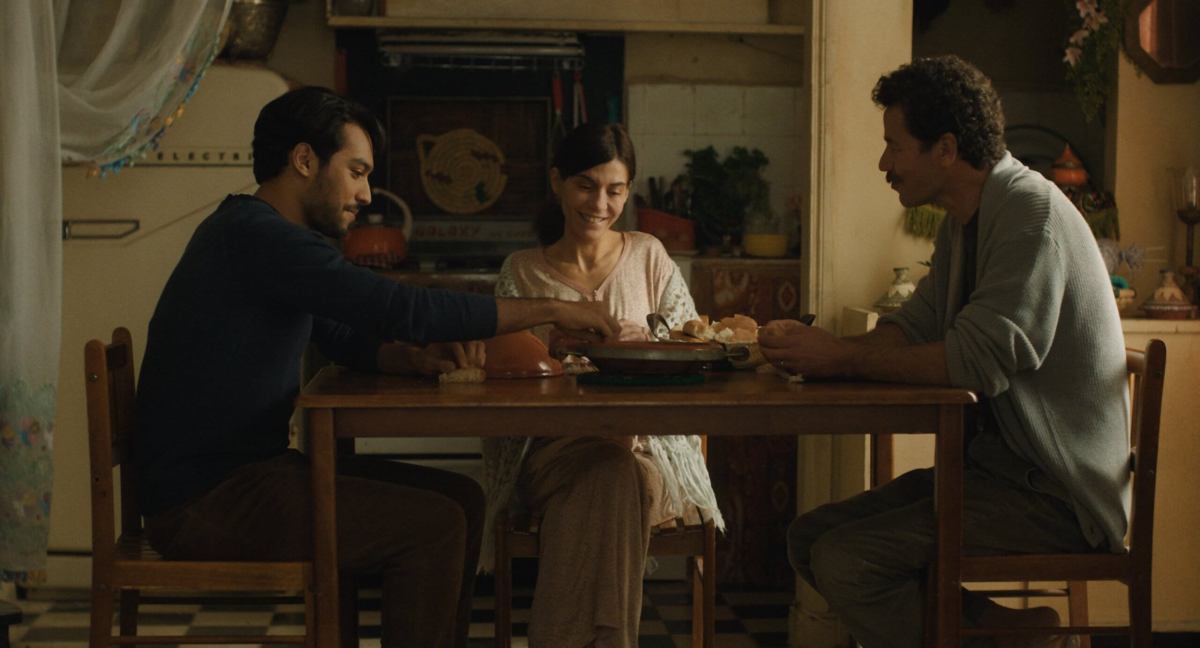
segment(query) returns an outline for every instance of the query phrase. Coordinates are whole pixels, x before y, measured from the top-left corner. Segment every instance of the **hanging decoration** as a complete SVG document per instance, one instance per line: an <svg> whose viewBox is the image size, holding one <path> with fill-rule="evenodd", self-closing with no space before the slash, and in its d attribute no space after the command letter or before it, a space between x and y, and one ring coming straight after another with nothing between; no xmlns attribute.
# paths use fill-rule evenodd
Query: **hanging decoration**
<svg viewBox="0 0 1200 648"><path fill-rule="evenodd" d="M1062 61L1067 65L1067 78L1073 88L1086 120L1091 121L1099 115L1108 97L1115 72L1115 57L1122 38L1123 20L1120 0L1070 0L1074 6L1078 17L1072 18L1075 28L1068 38Z"/></svg>

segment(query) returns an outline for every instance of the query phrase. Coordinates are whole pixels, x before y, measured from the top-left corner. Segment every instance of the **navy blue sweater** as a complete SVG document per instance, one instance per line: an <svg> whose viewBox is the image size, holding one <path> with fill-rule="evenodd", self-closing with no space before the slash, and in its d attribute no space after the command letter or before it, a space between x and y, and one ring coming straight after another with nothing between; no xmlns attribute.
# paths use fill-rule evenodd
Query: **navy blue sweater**
<svg viewBox="0 0 1200 648"><path fill-rule="evenodd" d="M310 339L331 360L357 368L374 369L377 350L382 341L399 340L417 342L481 339L494 335L497 316L493 297L405 286L348 263L337 248L318 233L288 221L267 203L250 195L229 196L197 229L165 287L152 318L138 386L138 431L133 448L144 512L153 515L212 489L238 466L281 454L288 446L288 424L299 387L301 357Z"/></svg>

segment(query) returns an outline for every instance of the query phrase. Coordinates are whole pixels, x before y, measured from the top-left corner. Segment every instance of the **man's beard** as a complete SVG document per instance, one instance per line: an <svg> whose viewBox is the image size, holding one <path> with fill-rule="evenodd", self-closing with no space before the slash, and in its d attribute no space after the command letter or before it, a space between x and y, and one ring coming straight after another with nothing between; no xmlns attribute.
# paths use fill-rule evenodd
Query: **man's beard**
<svg viewBox="0 0 1200 648"><path fill-rule="evenodd" d="M327 237L337 240L342 238L345 234L342 215L345 207L339 203L331 203L328 197L332 194L326 174L322 172L317 175L316 183L306 200L302 204L303 217L308 227Z"/></svg>

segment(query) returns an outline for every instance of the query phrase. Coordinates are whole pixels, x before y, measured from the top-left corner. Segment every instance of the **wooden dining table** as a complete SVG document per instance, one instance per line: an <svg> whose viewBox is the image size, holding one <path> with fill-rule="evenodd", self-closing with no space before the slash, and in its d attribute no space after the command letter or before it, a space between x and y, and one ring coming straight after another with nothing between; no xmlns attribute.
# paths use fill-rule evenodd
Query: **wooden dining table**
<svg viewBox="0 0 1200 648"><path fill-rule="evenodd" d="M304 410L312 468L314 573L316 582L318 646L337 646L339 632L335 494L337 440L371 437L477 437L528 436L565 437L701 433L716 436L793 435L936 434L935 503L937 518L935 645L947 648L959 646L958 626L961 607L959 563L962 541L963 408L976 402L973 392L960 388L865 382L789 382L774 374L741 371L707 373L700 384L616 385L583 384L571 376L490 380L477 384L440 384L435 380L364 373L330 365L319 371L302 390L296 405Z"/></svg>

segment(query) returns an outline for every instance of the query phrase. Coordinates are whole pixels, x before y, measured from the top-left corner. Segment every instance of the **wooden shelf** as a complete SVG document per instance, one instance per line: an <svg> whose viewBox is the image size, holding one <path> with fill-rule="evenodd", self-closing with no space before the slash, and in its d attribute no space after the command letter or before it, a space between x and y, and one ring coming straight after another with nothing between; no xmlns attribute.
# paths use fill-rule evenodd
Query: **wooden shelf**
<svg viewBox="0 0 1200 648"><path fill-rule="evenodd" d="M544 31L705 34L753 35L758 36L802 36L805 32L803 25L698 22L686 23L659 21L626 21L559 19L512 19L490 18L471 19L449 18L366 16L342 16L330 15L327 19L329 26L336 29L416 29Z"/></svg>

